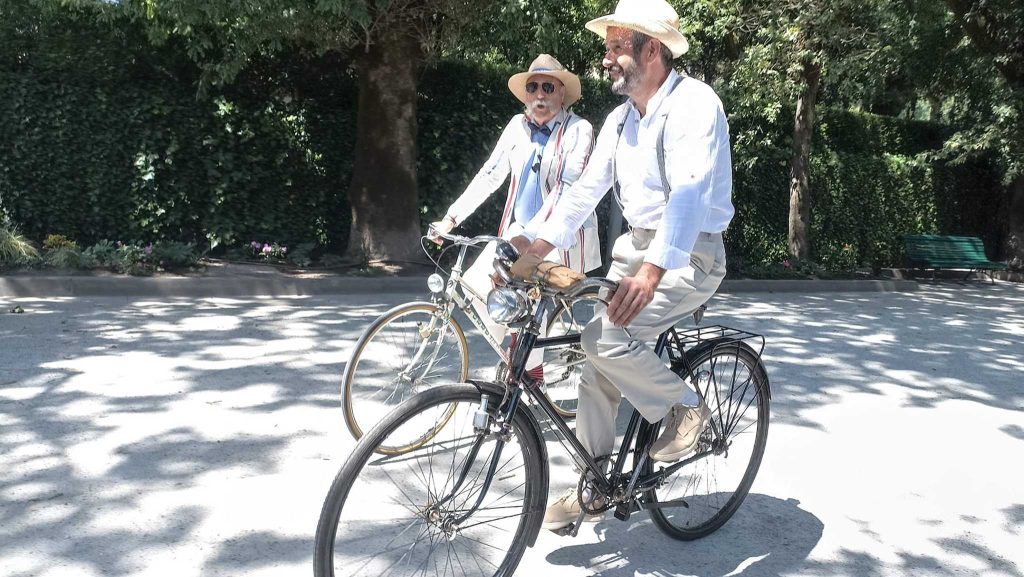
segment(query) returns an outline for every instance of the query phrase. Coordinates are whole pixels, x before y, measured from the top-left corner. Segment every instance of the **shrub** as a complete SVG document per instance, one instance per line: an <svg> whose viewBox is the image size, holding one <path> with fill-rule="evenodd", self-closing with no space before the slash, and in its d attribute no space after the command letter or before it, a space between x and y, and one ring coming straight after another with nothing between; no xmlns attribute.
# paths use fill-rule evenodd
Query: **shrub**
<svg viewBox="0 0 1024 577"><path fill-rule="evenodd" d="M192 267L198 262L199 256L193 244L174 241L159 241L151 246L151 258L160 269L176 269Z"/></svg>
<svg viewBox="0 0 1024 577"><path fill-rule="evenodd" d="M15 227L11 227L0 225L0 267L6 267L21 266L30 263L38 258L39 254L37 250Z"/></svg>

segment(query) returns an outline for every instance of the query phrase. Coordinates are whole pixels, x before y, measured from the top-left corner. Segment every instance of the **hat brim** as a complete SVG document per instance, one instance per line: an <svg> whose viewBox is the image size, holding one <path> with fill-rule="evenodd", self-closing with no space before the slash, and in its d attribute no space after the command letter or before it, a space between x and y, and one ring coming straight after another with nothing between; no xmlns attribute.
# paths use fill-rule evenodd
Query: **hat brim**
<svg viewBox="0 0 1024 577"><path fill-rule="evenodd" d="M508 87L513 94L523 103L528 103L529 97L525 87L530 77L539 75L550 76L559 80L564 84L566 91L562 107L568 108L580 99L582 91L580 79L574 74L565 70L540 70L518 73L513 75L509 78Z"/></svg>
<svg viewBox="0 0 1024 577"><path fill-rule="evenodd" d="M661 23L646 20L625 18L614 14L592 20L584 24L586 28L606 39L608 27L619 27L641 32L657 39L670 50L674 58L678 58L687 52L689 47L687 39L679 30Z"/></svg>

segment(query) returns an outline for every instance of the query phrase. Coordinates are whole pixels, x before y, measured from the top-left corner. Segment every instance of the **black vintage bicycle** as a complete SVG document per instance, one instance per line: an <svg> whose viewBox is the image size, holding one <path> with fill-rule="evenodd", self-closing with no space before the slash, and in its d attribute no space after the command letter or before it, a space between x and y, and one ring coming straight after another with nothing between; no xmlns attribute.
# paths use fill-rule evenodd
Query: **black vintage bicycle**
<svg viewBox="0 0 1024 577"><path fill-rule="evenodd" d="M660 432L661 423L648 423L634 410L617 453L600 462L586 451L549 399L523 379L528 355L536 347L578 346L580 334L540 338L540 327L557 303L601 300L601 289L614 290L616 284L604 279L587 279L563 292L511 278L509 267L518 255L510 244L500 243L494 268L508 283L487 297L492 317L522 331L507 372L496 382L473 382L434 386L405 401L363 436L335 478L324 503L316 533L314 568L316 576L461 575L512 576L526 548L534 543L541 527L550 482L543 421L563 444L581 472L576 491L583 508L577 522L559 532L574 535L585 515L612 511L620 521L646 510L658 528L675 539L690 540L706 536L723 525L737 510L755 478L766 445L770 397L768 376L759 356L765 340L758 335L722 326L666 331L658 340L655 349L681 377L692 383L713 413L694 453L671 465L652 462L647 453ZM381 455L380 446L409 446L408 440L420 438L425 429L433 432L429 441L400 454Z"/></svg>

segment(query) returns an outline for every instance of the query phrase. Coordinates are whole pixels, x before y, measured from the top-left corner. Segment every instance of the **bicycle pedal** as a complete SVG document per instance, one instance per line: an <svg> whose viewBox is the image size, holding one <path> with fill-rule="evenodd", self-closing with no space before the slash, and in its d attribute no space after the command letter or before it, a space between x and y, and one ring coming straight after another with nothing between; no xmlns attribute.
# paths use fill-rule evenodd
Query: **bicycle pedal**
<svg viewBox="0 0 1024 577"><path fill-rule="evenodd" d="M631 502L618 504L615 508L614 517L622 521L628 520L632 513L638 510L634 502L630 501Z"/></svg>
<svg viewBox="0 0 1024 577"><path fill-rule="evenodd" d="M570 524L566 526L555 530L552 532L560 536L575 536L577 532L576 528L578 524Z"/></svg>

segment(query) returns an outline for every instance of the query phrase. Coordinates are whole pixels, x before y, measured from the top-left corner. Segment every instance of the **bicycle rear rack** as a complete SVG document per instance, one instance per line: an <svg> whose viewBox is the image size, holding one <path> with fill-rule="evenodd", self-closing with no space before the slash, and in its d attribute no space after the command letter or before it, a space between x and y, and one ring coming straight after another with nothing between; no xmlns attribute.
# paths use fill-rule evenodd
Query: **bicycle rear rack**
<svg viewBox="0 0 1024 577"><path fill-rule="evenodd" d="M680 354L686 350L694 348L708 341L723 340L727 342L744 341L754 350L758 359L761 358L765 344L765 337L762 335L721 325L715 325L684 330L672 329L669 336L670 345L669 351L676 354Z"/></svg>

